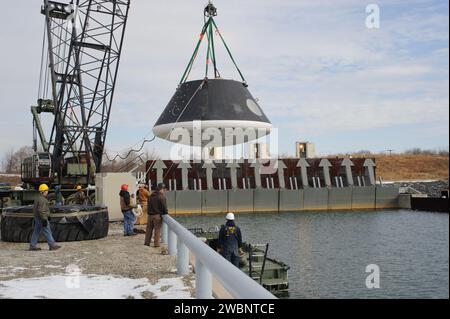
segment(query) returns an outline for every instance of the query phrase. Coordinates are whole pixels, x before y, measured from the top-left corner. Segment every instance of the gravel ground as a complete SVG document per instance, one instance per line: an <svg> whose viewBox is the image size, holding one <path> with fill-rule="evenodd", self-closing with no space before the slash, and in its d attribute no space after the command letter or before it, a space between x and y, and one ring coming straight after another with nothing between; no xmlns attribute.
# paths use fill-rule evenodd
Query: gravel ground
<svg viewBox="0 0 450 319"><path fill-rule="evenodd" d="M69 242L61 243L62 248L57 251L48 251L48 246L44 243L39 244L43 251L29 252L27 243L12 243L0 242L0 281L22 278L33 278L67 273L74 265L78 266L83 274L94 275L110 275L134 279L146 278L154 285L160 278L172 278L177 277L175 271L176 258L171 256L161 254L160 248L148 247L143 244L145 235L141 234L131 237L123 237L123 225L119 223L111 223L108 237L93 241ZM192 286L193 276L192 274L182 278L185 285L190 288L191 294L194 297L194 290ZM146 298L152 298L152 295L142 295ZM135 226L139 229L144 226Z"/></svg>
<svg viewBox="0 0 450 319"><path fill-rule="evenodd" d="M421 192L426 194L430 197L441 197L441 190L448 189L449 187L449 180L444 180L446 181L441 181L419 182L404 182L400 183L401 188L402 187L411 187Z"/></svg>

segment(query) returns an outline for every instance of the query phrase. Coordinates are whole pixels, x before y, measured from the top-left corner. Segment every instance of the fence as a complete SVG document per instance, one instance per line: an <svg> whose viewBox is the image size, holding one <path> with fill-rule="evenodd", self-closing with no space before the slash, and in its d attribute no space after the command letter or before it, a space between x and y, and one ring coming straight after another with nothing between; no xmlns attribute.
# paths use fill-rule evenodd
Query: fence
<svg viewBox="0 0 450 319"><path fill-rule="evenodd" d="M196 290L196 298L201 299L212 299L212 277L216 278L234 299L274 299L276 297L235 266L229 262L225 262L224 258L180 224L169 215L163 215L163 232L162 241L168 245L169 255L177 255L177 274L181 276L189 274L189 253L194 254L195 258Z"/></svg>

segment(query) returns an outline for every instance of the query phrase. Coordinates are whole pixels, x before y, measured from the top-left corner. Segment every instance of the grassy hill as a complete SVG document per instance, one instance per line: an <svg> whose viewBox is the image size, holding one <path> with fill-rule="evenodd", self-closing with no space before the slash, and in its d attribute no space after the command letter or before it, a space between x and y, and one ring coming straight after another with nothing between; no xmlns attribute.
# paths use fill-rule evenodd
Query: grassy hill
<svg viewBox="0 0 450 319"><path fill-rule="evenodd" d="M447 180L449 177L449 156L429 155L405 155L374 155L377 166L377 177L382 177L382 179L386 181L411 180Z"/></svg>

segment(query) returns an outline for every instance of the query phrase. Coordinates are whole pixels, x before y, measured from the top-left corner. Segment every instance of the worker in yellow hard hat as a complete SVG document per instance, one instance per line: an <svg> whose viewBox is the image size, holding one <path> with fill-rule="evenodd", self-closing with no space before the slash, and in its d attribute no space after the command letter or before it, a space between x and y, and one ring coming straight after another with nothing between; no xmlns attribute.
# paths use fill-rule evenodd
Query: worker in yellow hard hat
<svg viewBox="0 0 450 319"><path fill-rule="evenodd" d="M53 238L50 226L50 211L47 198L48 194L49 188L46 184L41 184L39 187L39 197L35 200L33 208L34 218L34 227L33 232L30 243L29 251L37 251L42 249L37 247L37 243L41 233L43 232L49 246L49 250L56 250L62 248L56 244Z"/></svg>
<svg viewBox="0 0 450 319"><path fill-rule="evenodd" d="M77 185L76 188L77 191L75 195L75 204L80 205L84 205L86 204L86 200L87 198L85 194L81 185Z"/></svg>

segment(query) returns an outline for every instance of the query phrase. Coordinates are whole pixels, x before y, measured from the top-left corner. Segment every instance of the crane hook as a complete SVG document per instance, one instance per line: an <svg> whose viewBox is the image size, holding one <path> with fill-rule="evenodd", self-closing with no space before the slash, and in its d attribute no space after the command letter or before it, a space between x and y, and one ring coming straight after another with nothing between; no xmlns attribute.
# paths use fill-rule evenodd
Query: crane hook
<svg viewBox="0 0 450 319"><path fill-rule="evenodd" d="M207 4L204 10L204 13L205 17L212 17L217 16L217 8L213 5L212 1L209 1L208 6Z"/></svg>

